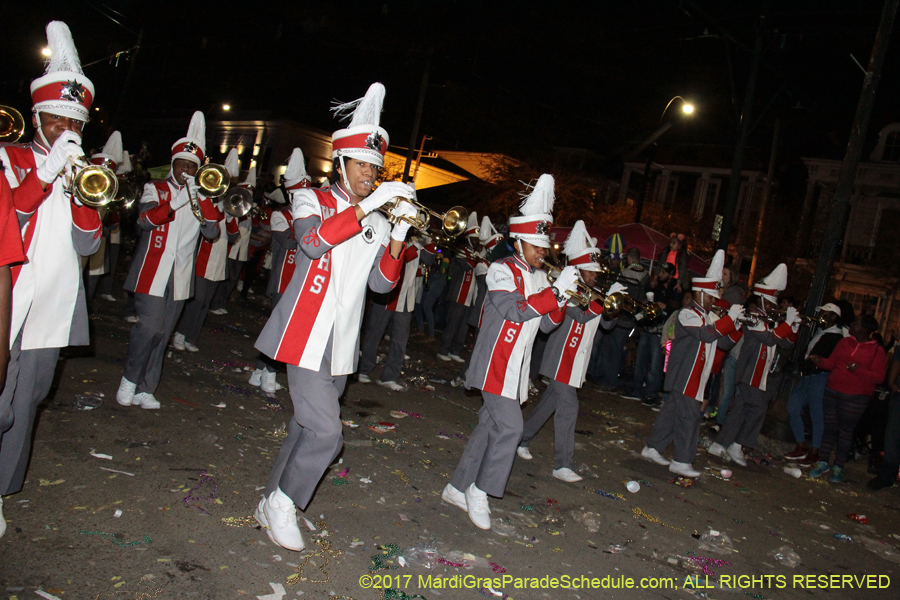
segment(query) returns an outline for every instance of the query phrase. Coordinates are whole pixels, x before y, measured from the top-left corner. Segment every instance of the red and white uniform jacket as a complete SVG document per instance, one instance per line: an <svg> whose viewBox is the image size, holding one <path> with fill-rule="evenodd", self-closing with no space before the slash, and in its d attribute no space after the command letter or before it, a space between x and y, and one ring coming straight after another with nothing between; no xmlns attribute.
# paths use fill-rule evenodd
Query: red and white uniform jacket
<svg viewBox="0 0 900 600"><path fill-rule="evenodd" d="M230 243L228 251L228 259L236 260L242 262L247 262L249 254L250 238L252 231L252 218L248 216L238 219L238 225L240 237L236 242Z"/></svg>
<svg viewBox="0 0 900 600"><path fill-rule="evenodd" d="M198 204L207 222L202 226L191 210L190 203L182 207L169 216L169 204L182 188L170 174L166 180L149 182L144 187L140 208L139 226L144 231L134 255L125 283L125 290L164 298L170 277L174 277L173 295L175 301L185 300L193 296L196 252L200 233L207 239L215 239L219 232L218 220L223 216L210 200L201 196Z"/></svg>
<svg viewBox="0 0 900 600"><path fill-rule="evenodd" d="M415 304L421 303L424 291L425 277L428 267L434 264L436 256L436 246L432 242L422 247L419 254L420 260L416 270L415 281ZM421 244L416 243L417 247Z"/></svg>
<svg viewBox="0 0 900 600"><path fill-rule="evenodd" d="M761 321L758 325L745 328L732 337L736 343L743 335L744 341L737 359L735 381L739 383L746 383L763 391L766 390L767 380L775 355L775 346L786 349L792 347L796 340L799 326L792 327L783 322L771 329L765 321ZM766 316L759 308L753 312Z"/></svg>
<svg viewBox="0 0 900 600"><path fill-rule="evenodd" d="M727 316L717 319L695 302L690 308L685 308L679 311L675 326L675 334L669 355L665 383L665 391L675 391L702 402L706 385L713 365L717 343L725 336L735 333L735 325L731 318Z"/></svg>
<svg viewBox="0 0 900 600"><path fill-rule="evenodd" d="M477 261L474 255L468 256L467 250L467 257L455 257L451 259L449 276L451 280L451 287L448 293L448 301L453 302L470 307L475 297L476 286L474 284L474 271Z"/></svg>
<svg viewBox="0 0 900 600"><path fill-rule="evenodd" d="M295 260L298 248L292 227L293 219L290 208L273 211L270 221L272 236L272 265L267 292L270 297L275 294L284 294L295 270Z"/></svg>
<svg viewBox="0 0 900 600"><path fill-rule="evenodd" d="M97 251L101 241L102 225L97 210L76 206L64 191L65 183L62 175L43 191L35 169L45 161L49 149L37 141L28 145L0 145L0 160L7 167L4 173L11 191L27 262L11 268L13 281L11 333L10 344L22 333L22 350L64 347L68 345L87 345L89 341L87 312L81 273L81 256L89 256Z"/></svg>
<svg viewBox="0 0 900 600"><path fill-rule="evenodd" d="M564 311L559 307L544 271L534 269L515 254L491 264L486 277L488 289L481 329L468 368L466 386L524 402L528 396L530 361L533 342L538 330L550 331L563 321Z"/></svg>
<svg viewBox="0 0 900 600"><path fill-rule="evenodd" d="M607 330L615 327L616 319L608 320L599 318L603 312L603 305L594 300L585 311L576 306L567 306L564 320L561 326L550 334L542 359L540 374L575 388L581 388L585 380L595 336L601 324Z"/></svg>
<svg viewBox="0 0 900 600"><path fill-rule="evenodd" d="M219 232L216 237L211 240L201 237L197 253L195 272L196 276L215 282L225 280L227 251L229 243L237 241L239 235L237 222L232 216L227 216L218 223ZM224 215L222 201L215 203L217 209Z"/></svg>
<svg viewBox="0 0 900 600"><path fill-rule="evenodd" d="M294 235L299 245L294 274L283 297L274 310L256 343L256 348L273 359L314 371L319 371L328 342L332 338L331 372L335 377L355 372L359 353L359 335L367 285L376 293L388 293L399 279L403 264L402 255L396 260L386 251L390 241L390 224L380 213L372 212L359 223L348 195L338 184L327 189L304 189L294 194L292 211Z"/></svg>

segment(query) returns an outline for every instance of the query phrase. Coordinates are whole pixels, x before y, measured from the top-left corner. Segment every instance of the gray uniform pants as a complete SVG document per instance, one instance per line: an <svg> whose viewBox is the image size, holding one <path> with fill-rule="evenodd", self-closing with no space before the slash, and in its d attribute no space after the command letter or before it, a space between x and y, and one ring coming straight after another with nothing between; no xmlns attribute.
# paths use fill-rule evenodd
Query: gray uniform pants
<svg viewBox="0 0 900 600"><path fill-rule="evenodd" d="M343 442L339 400L345 388L347 375L331 376L330 358L333 340L329 339L319 370L313 371L292 365L287 366L289 387L295 413L289 424L288 431L265 488L266 497L279 488L286 494L302 509L306 508L325 471L341 451Z"/></svg>
<svg viewBox="0 0 900 600"><path fill-rule="evenodd" d="M401 374L410 331L411 313L388 310L384 305L373 302L368 307L361 336L361 355L358 369L358 373L367 374L375 367L377 351L381 341L389 327L391 336L389 349L380 381L397 381Z"/></svg>
<svg viewBox="0 0 900 600"><path fill-rule="evenodd" d="M734 396L731 401L725 423L715 441L726 448L735 442L744 447L755 448L758 436L763 425L768 405L764 391L742 382L737 384Z"/></svg>
<svg viewBox="0 0 900 600"><path fill-rule="evenodd" d="M516 449L522 437L523 423L522 413L518 400L483 392L484 404L479 413L479 421L472 433L451 479L451 483L457 490L464 491L473 483L480 489L490 495L499 498L503 497L516 454Z"/></svg>
<svg viewBox="0 0 900 600"><path fill-rule="evenodd" d="M6 382L0 397L0 496L20 492L26 473L31 451L34 423L38 406L50 391L59 354L60 348L21 350L21 332L11 348Z"/></svg>
<svg viewBox="0 0 900 600"><path fill-rule="evenodd" d="M653 428L646 441L646 445L662 453L674 442L674 448L673 457L676 462L691 464L696 457L700 423L702 419L701 402L676 391L672 391L668 400L664 402Z"/></svg>
<svg viewBox="0 0 900 600"><path fill-rule="evenodd" d="M154 393L158 386L161 375L163 359L166 348L185 303L185 300L175 301L173 295L173 282L171 276L163 298L139 293L134 294L136 311L139 321L132 327L125 363L124 375L127 380L136 384L136 393Z"/></svg>
<svg viewBox="0 0 900 600"><path fill-rule="evenodd" d="M468 309L465 305L454 302L450 302L447 309L446 324L442 336L439 352L445 355L449 353L459 356L462 352L468 331L468 327L466 315Z"/></svg>
<svg viewBox="0 0 900 600"><path fill-rule="evenodd" d="M102 294L107 294L112 295L113 283L117 265L119 252L121 244L117 243L110 243L107 248L109 255L109 270L106 274L99 276L99 281L96 291Z"/></svg>
<svg viewBox="0 0 900 600"><path fill-rule="evenodd" d="M226 262L226 279L220 283L213 298L210 308L213 310L218 310L226 307L227 300L237 285L244 262L228 258Z"/></svg>
<svg viewBox="0 0 900 600"><path fill-rule="evenodd" d="M195 276L194 297L186 301L177 332L183 334L188 343L196 345L203 325L207 316L212 301L220 282L212 281L199 276Z"/></svg>
<svg viewBox="0 0 900 600"><path fill-rule="evenodd" d="M554 469L569 468L574 469L574 437L578 411L577 389L569 385L552 379L550 383L524 425L522 439L519 445L526 446L548 420L550 416L554 414L555 448Z"/></svg>

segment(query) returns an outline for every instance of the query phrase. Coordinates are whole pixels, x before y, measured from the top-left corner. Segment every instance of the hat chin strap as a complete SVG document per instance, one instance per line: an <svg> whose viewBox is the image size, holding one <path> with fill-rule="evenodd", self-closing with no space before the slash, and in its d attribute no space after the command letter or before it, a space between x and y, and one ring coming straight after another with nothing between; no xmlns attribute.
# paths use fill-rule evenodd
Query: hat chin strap
<svg viewBox="0 0 900 600"><path fill-rule="evenodd" d="M339 152L339 159L341 167L341 173L342 181L348 193L353 194L346 174L347 172L345 165L344 158L343 154Z"/></svg>

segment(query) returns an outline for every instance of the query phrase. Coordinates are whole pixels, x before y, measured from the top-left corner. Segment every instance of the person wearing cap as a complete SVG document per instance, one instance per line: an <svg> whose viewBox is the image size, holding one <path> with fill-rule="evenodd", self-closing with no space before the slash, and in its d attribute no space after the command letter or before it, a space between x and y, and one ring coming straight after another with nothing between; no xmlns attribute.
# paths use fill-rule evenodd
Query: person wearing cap
<svg viewBox="0 0 900 600"><path fill-rule="evenodd" d="M187 300L194 295L196 254L199 235L213 241L220 233L218 221L225 217L208 198L203 197L194 177L205 156L205 119L199 110L192 117L187 136L176 141L171 150L171 168L165 180L152 181L144 186L137 224L144 232L137 247L125 283L125 289L134 292L138 321L131 329L123 376L116 397L121 406L138 406L145 409L158 409L161 405L154 395L160 380L165 350ZM204 221L202 225L192 209L192 199L196 201Z"/></svg>
<svg viewBox="0 0 900 600"><path fill-rule="evenodd" d="M821 445L824 427L823 399L829 372L818 368L810 358L811 355L828 358L837 344L844 336L838 322L841 316L840 308L835 303L828 303L818 308L818 315L826 322L817 328L807 346L803 361L800 366L802 376L792 392L787 405L787 411L792 431L798 446L791 452L784 455L787 461L796 461L803 467L811 466L818 461L818 449ZM812 426L809 445L807 444L802 414L804 407L808 407Z"/></svg>
<svg viewBox="0 0 900 600"><path fill-rule="evenodd" d="M784 321L774 326L769 324L768 314L778 303L777 294L787 287L787 267L782 262L768 276L754 284L753 291L759 299L758 305L747 313L757 315L760 321L755 325L746 325L739 334L744 341L736 364L736 389L730 404L724 425L707 451L711 454L727 461L732 460L741 466L747 466L742 447L754 448L763 424L768 405L765 394L769 374L775 355L775 347L791 348L796 340L800 322L799 313L795 307L786 308Z"/></svg>
<svg viewBox="0 0 900 600"><path fill-rule="evenodd" d="M178 351L199 352L197 343L212 301L218 287L225 278L225 267L228 244L237 241L239 234L236 220L231 215L217 221L219 230L216 236L211 239L201 236L196 259L194 286L194 295L186 303L171 344ZM239 157L236 149L232 148L226 157L224 165L232 181L236 182L239 172ZM223 197L219 196L214 204L217 210L224 215Z"/></svg>
<svg viewBox="0 0 900 600"><path fill-rule="evenodd" d="M426 267L433 264L435 254L426 251L422 244L414 241L406 249L403 256L403 272L396 286L389 293L375 295L367 307L361 336L361 353L357 373L357 380L361 383L368 383L372 381L369 374L375 366L378 347L386 332L390 334L390 346L384 361L384 369L381 376L375 383L394 392L405 392L409 388L400 378L409 337L412 312L414 308L416 276L420 263Z"/></svg>
<svg viewBox="0 0 900 600"><path fill-rule="evenodd" d="M256 343L256 348L271 358L286 363L294 415L254 516L275 544L298 552L305 547L297 522L296 507L306 509L324 473L343 446L339 403L348 375L356 371L359 352L360 324L367 287L376 293L386 293L395 286L402 272L406 236L411 225L399 219L393 227L378 210L396 197L411 199L415 196L408 185L398 182L386 182L374 188L388 145L388 134L379 124L385 90L383 84L374 83L362 99L335 107L338 114L353 113L350 125L332 135L333 185L324 189L305 188L293 192L291 200L294 234L299 246L294 274L282 299L274 309ZM389 209L393 219L417 213L407 201Z"/></svg>
<svg viewBox="0 0 900 600"><path fill-rule="evenodd" d="M575 470L574 452L575 448L575 430L578 413L578 391L584 382L594 337L599 327L610 329L615 326L616 319L604 315L602 302L592 301L585 309L569 300L565 307L565 316L562 325L551 332L542 356L539 373L551 380L523 427L522 438L516 450L518 457L530 461L534 458L528 447L530 442L552 415L554 419L555 451L553 477L571 483L581 481L582 477ZM569 265L577 268L581 279L586 285L593 287L601 270L601 254L595 239L590 237L582 220L575 223L565 243L564 249ZM608 293L612 294L626 289L622 284L614 283Z"/></svg>
<svg viewBox="0 0 900 600"><path fill-rule="evenodd" d="M725 252L719 249L711 262L705 277L692 279L694 298L689 307L678 312L665 381L665 389L671 396L664 402L651 432L641 453L642 457L659 465L668 466L671 472L685 477L696 478L701 474L692 467L696 455L704 396L718 343L736 342L737 329L744 310L741 305L733 305L725 316L718 318L710 310L718 297ZM674 443L673 460L669 461L661 454Z"/></svg>
<svg viewBox="0 0 900 600"><path fill-rule="evenodd" d="M468 215L467 227L463 234L466 243L461 256L451 256L449 276L450 287L448 291L446 323L437 356L442 361L467 362L461 357L468 331L467 314L475 298L474 269L479 259L478 252L480 248L478 218L474 211Z"/></svg>
<svg viewBox="0 0 900 600"><path fill-rule="evenodd" d="M311 179L306 172L304 156L300 148L294 148L286 166L280 185L265 196L274 204L270 220L272 236L272 264L266 292L270 299L271 309L274 310L285 292L294 272L296 264L295 260L298 247L292 227L293 219L290 206L286 200L292 192L311 187ZM259 387L264 393L271 394L283 388L276 380L279 363L260 352L256 363L256 367L247 383Z"/></svg>
<svg viewBox="0 0 900 600"><path fill-rule="evenodd" d="M81 132L88 120L94 95L94 86L83 73L70 31L64 23L54 20L46 28L51 55L43 75L31 83L33 107L32 124L37 130L31 144L3 144L0 148L0 161L12 201L17 219L15 226L9 217L4 222L3 238L20 231L20 243L4 242L8 263L23 262L11 268L12 301L7 341L9 354L5 384L0 395L0 497L22 490L28 464L37 407L50 391L61 347L89 345L89 328L81 260L97 251L101 241L102 224L97 211L81 204L76 197L68 192L66 179L74 161L83 156ZM22 261L21 249L27 258Z"/></svg>
<svg viewBox="0 0 900 600"><path fill-rule="evenodd" d="M554 178L544 173L520 206L520 215L510 217L510 234L514 241L515 255L491 263L487 273L488 296L484 306L482 323L467 373L466 387L481 389L484 403L479 413L479 421L471 435L450 481L442 492L442 499L466 511L471 521L481 529L491 529L490 510L487 496L503 497L524 427L520 404L528 399L531 348L539 328L550 332L562 322L569 292L575 288L579 273L574 265L564 268L552 285L543 267L548 248L554 198Z"/></svg>

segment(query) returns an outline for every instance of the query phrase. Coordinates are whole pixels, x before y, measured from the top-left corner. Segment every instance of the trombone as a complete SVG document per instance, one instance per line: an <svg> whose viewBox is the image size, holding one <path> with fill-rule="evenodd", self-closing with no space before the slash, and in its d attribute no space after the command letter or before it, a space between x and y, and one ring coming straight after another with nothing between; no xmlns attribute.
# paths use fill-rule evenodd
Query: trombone
<svg viewBox="0 0 900 600"><path fill-rule="evenodd" d="M256 216L261 220L268 220L268 214L253 203L252 193L248 189L241 187L236 187L229 190L222 199L224 212L228 215L237 218L241 218L250 215Z"/></svg>
<svg viewBox="0 0 900 600"><path fill-rule="evenodd" d="M423 232L429 229L431 218L436 218L441 221L441 232L450 239L454 239L463 233L467 227L468 212L464 207L458 206L454 207L442 214L428 208L416 201L398 196L378 209L392 225L402 221ZM399 206L402 201L413 206L417 211L415 217L401 216L396 216L391 211Z"/></svg>
<svg viewBox="0 0 900 600"><path fill-rule="evenodd" d="M204 192L204 194L207 198L211 198L220 196L226 192L230 185L230 174L224 166L216 164L208 163L200 167L197 171L194 177L197 184ZM190 187L188 186L187 191L189 198L191 210L201 225L206 223L207 219L203 215L200 207L198 198L190 195Z"/></svg>
<svg viewBox="0 0 900 600"><path fill-rule="evenodd" d="M20 112L14 108L9 106L0 105L0 142L7 143L16 143L24 133L25 125L24 119Z"/></svg>

